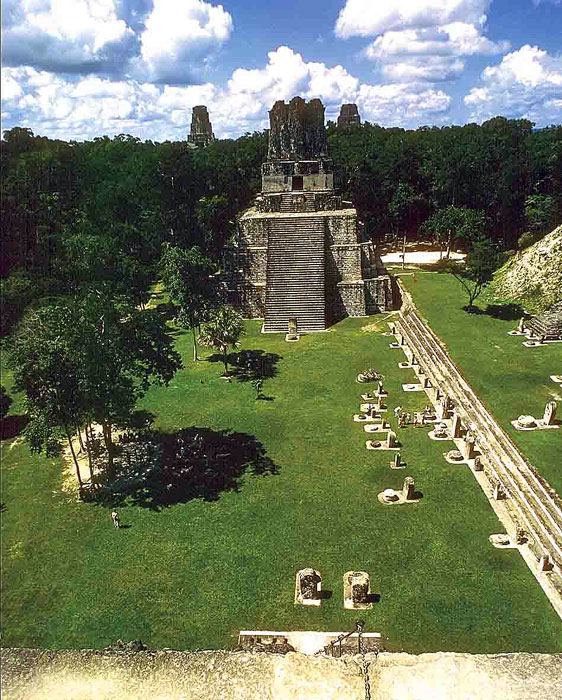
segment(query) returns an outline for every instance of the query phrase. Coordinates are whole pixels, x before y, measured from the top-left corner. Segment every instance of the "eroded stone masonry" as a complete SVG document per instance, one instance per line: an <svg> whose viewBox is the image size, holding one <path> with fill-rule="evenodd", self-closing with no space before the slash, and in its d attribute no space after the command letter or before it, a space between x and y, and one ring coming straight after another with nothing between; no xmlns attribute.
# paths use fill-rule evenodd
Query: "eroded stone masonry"
<svg viewBox="0 0 562 700"><path fill-rule="evenodd" d="M343 316L363 316L392 308L391 279L386 273L372 243L362 239L355 209L341 199L334 188L333 164L329 156L324 120L324 107L318 98L307 102L296 96L287 104L282 101L276 102L270 112L270 125L267 161L262 166L262 190L251 207L239 219L236 244L226 250L223 280L226 285L228 301L248 317L264 318L264 332L287 332L289 321L296 319L299 331L320 331Z"/></svg>
<svg viewBox="0 0 562 700"><path fill-rule="evenodd" d="M194 148L203 147L207 145L215 139L207 108L204 104L193 107L192 114L192 119L190 133L187 138L188 147Z"/></svg>
<svg viewBox="0 0 562 700"><path fill-rule="evenodd" d="M340 109L340 113L337 120L337 124L338 128L360 125L361 121L357 106L356 104L343 104Z"/></svg>

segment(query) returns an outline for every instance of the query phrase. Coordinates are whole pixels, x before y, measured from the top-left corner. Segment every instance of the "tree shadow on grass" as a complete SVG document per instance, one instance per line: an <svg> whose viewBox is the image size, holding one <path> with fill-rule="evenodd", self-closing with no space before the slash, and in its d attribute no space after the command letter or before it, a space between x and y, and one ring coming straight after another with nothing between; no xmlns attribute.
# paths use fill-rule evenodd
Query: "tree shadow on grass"
<svg viewBox="0 0 562 700"><path fill-rule="evenodd" d="M241 382L253 381L257 379L266 379L275 377L277 374L277 363L283 358L275 353L267 353L260 349L244 349L246 350L228 354L229 374ZM223 362L223 356L217 353L206 358L210 362Z"/></svg>
<svg viewBox="0 0 562 700"><path fill-rule="evenodd" d="M0 440L5 440L14 438L20 435L23 430L28 423L28 419L27 415L8 415L1 419L0 420Z"/></svg>
<svg viewBox="0 0 562 700"><path fill-rule="evenodd" d="M485 309L483 309L477 306L464 306L463 308L466 312L477 315L487 315L500 320L513 321L518 320L525 315L525 311L519 304L513 303L507 303L505 304L488 304Z"/></svg>
<svg viewBox="0 0 562 700"><path fill-rule="evenodd" d="M240 492L243 475L262 476L279 474L278 466L267 456L264 446L253 435L226 431L215 431L208 428L190 427L172 434L159 432L129 436L120 443L121 456L117 476L111 483L100 483L90 497L101 504L113 506L126 503L156 510L178 503L184 503L199 498L209 502L218 500L221 493L229 491Z"/></svg>

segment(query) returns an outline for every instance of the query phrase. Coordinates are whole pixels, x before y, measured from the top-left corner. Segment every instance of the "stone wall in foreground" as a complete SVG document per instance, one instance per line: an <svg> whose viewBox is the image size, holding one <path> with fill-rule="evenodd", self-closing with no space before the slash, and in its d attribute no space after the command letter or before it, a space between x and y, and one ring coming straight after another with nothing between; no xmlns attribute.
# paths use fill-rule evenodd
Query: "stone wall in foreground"
<svg viewBox="0 0 562 700"><path fill-rule="evenodd" d="M220 651L187 652L165 651L122 654L89 650L63 651L5 649L1 652L3 684L2 700L152 700L304 700L365 700L365 678L359 674L361 658L352 656L339 659L290 653L286 655ZM370 696L374 700L551 700L560 697L562 674L562 655L525 654L477 655L449 653L435 653L416 656L402 653L367 655Z"/></svg>

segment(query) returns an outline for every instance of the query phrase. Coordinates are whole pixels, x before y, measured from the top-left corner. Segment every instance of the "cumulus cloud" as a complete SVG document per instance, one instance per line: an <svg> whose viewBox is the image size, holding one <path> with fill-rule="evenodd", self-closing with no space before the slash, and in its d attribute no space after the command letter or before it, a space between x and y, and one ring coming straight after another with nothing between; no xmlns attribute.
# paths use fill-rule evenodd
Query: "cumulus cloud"
<svg viewBox="0 0 562 700"><path fill-rule="evenodd" d="M501 113L507 116L527 118L542 125L560 120L562 99L562 57L554 57L538 47L527 45L506 55L500 64L486 67L481 76L482 85L472 88L463 100L470 109L472 118L482 120Z"/></svg>
<svg viewBox="0 0 562 700"><path fill-rule="evenodd" d="M480 54L493 54L508 51L510 42L493 42L483 35L486 18L485 12L489 7L491 0L397 0L393 3L374 3L367 0L347 0L336 23L336 35L342 38L354 36L376 36L375 40L363 51L366 58L376 63L383 77L392 82L405 83L423 81L432 83L457 79L465 69L464 57Z"/></svg>
<svg viewBox="0 0 562 700"><path fill-rule="evenodd" d="M141 58L148 68L150 77L157 82L180 83L188 82L194 69L198 69L201 61L205 61L212 52L219 47L230 37L233 27L232 16L220 5L216 6L201 0L154 0L153 9L146 19L145 28L140 37L141 47Z"/></svg>
<svg viewBox="0 0 562 700"><path fill-rule="evenodd" d="M266 104L271 104L278 99L287 99L297 94L305 98L318 97L326 104L330 105L351 99L356 93L359 83L358 79L352 76L340 65L328 69L324 63L305 62L300 54L283 45L275 51L268 53L268 64L262 69L249 70L243 69L236 69L228 83L228 91L234 95L260 95L260 100Z"/></svg>
<svg viewBox="0 0 562 700"><path fill-rule="evenodd" d="M187 84L200 82L209 61L232 33L233 25L231 16L222 6L199 0L3 0L3 44L4 64L10 66L29 66L50 72L107 75L115 78L132 76L141 81Z"/></svg>
<svg viewBox="0 0 562 700"><path fill-rule="evenodd" d="M455 22L444 26L387 32L377 38L365 51L367 58L373 61L378 61L383 75L388 79L395 82L407 82L421 80L431 82L437 82L449 80L459 77L464 70L465 64L461 57L477 54L493 54L503 52L509 48L509 42L492 42L480 33L480 28L464 22Z"/></svg>
<svg viewBox="0 0 562 700"><path fill-rule="evenodd" d="M435 121L446 115L451 99L444 91L404 85L363 85L341 66L330 67L318 62L305 62L301 55L285 46L268 54L268 60L263 68L253 70L239 69L234 71L225 88L220 88L210 83L188 86L172 86L132 80L110 80L96 76L63 77L29 67L5 67L2 72L2 105L5 129L16 125L26 126L41 134L58 138L82 140L105 134L130 133L139 137L160 140L184 140L190 126L192 106L207 103L215 133L220 137L235 137L245 132L265 128L268 124L268 111L277 99L287 100L298 94L307 99L318 97L325 103L327 118L336 118L341 102L358 102L364 119L390 125L416 126L419 121Z"/></svg>
<svg viewBox="0 0 562 700"><path fill-rule="evenodd" d="M357 101L361 112L371 120L389 126L402 126L418 122L425 119L438 120L444 116L450 107L451 97L442 90L428 89L419 91L403 84L389 84L385 85L361 85Z"/></svg>
<svg viewBox="0 0 562 700"><path fill-rule="evenodd" d="M393 30L441 26L457 21L480 26L485 20L485 14L492 0L395 0L391 2L374 2L370 0L348 0L339 15L335 28L336 36L343 38L355 36L374 36Z"/></svg>
<svg viewBox="0 0 562 700"><path fill-rule="evenodd" d="M417 59L410 59L405 61L389 62L382 66L382 75L393 83L414 83L418 81L424 81L433 83L452 80L460 76L464 70L465 66L464 61L456 59L452 60L450 58L438 56L428 56Z"/></svg>
<svg viewBox="0 0 562 700"><path fill-rule="evenodd" d="M4 64L13 66L26 65L51 71L79 72L112 71L112 67L122 63L125 57L133 51L136 42L134 33L117 14L114 0L16 0L5 0L3 10L3 28L2 35Z"/></svg>
<svg viewBox="0 0 562 700"><path fill-rule="evenodd" d="M509 48L509 42L492 42L481 34L479 28L464 22L456 22L440 27L434 27L414 30L390 31L378 37L365 51L368 58L375 60L398 58L413 56L467 56L477 54L493 54L502 52Z"/></svg>

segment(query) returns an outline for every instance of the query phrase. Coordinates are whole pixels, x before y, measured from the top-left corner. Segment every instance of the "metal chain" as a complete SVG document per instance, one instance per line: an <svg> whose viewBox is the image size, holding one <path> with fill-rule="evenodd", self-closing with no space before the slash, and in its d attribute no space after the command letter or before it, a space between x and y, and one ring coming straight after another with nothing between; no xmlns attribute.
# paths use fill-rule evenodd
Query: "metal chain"
<svg viewBox="0 0 562 700"><path fill-rule="evenodd" d="M365 700L371 700L370 682L369 673L369 664L366 659L366 653L363 644L363 642L360 631L358 631L358 639L359 653L361 654L361 658L360 673L364 679L365 695ZM378 648L375 654L377 658L378 655Z"/></svg>
<svg viewBox="0 0 562 700"><path fill-rule="evenodd" d="M364 625L364 621L360 620L356 624L356 630L358 637L358 652L361 657L361 662L359 666L360 670L360 675L364 677L365 700L371 700L371 692L369 672L370 663L367 661L365 648L363 643L362 632ZM329 650L334 657L335 655L336 645L339 644L339 657L341 657L342 651L342 641L352 635L354 630L344 635L339 635L337 639L330 643L330 645L316 654L325 653ZM375 660L378 660L379 649L378 645L374 652L375 656Z"/></svg>

